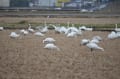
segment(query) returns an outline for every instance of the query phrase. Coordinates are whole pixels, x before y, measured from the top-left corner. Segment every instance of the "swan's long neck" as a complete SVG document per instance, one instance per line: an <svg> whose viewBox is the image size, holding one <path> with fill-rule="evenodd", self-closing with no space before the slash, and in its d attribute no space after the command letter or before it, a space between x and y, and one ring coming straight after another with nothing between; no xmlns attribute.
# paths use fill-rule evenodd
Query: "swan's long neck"
<svg viewBox="0 0 120 79"><path fill-rule="evenodd" d="M117 29L117 24L115 24L116 27L115 28Z"/></svg>
<svg viewBox="0 0 120 79"><path fill-rule="evenodd" d="M57 26L52 24L52 25L55 29L56 27Z"/></svg>
<svg viewBox="0 0 120 79"><path fill-rule="evenodd" d="M69 29L70 22L67 22L67 26Z"/></svg>
<svg viewBox="0 0 120 79"><path fill-rule="evenodd" d="M31 25L29 23L29 28L27 29L31 29Z"/></svg>
<svg viewBox="0 0 120 79"><path fill-rule="evenodd" d="M72 27L74 27L74 24L72 24Z"/></svg>

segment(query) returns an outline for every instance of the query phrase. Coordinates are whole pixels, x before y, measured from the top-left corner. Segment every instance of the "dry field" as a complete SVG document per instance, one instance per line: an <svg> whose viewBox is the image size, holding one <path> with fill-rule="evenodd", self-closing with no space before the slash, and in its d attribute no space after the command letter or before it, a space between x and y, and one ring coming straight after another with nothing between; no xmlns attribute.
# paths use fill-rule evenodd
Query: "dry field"
<svg viewBox="0 0 120 79"><path fill-rule="evenodd" d="M39 37L35 36L32 34L22 37L18 39L12 39L7 35L9 35L11 31L19 31L17 30L3 30L5 31L0 31L0 79L120 79L120 39L116 39L112 40L107 39L107 34L108 36L109 32L102 32L98 31L92 32L84 32L82 36L78 36L77 38L67 38L65 35L61 34L55 34L53 30L51 30L47 33L45 37ZM96 35L100 36L104 39L99 45L105 49L105 51L96 50L90 53L90 49L85 46L80 46L80 43L81 39L86 38L91 38ZM52 37L56 40L56 44L60 49L60 51L55 50L51 50L43 49L44 45L42 42L42 40L47 37Z"/></svg>

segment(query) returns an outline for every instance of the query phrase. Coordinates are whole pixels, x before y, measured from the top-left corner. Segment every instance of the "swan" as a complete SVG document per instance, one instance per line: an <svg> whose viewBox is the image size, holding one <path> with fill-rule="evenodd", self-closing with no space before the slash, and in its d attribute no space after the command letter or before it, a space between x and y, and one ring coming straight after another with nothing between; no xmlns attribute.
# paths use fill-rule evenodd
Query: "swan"
<svg viewBox="0 0 120 79"><path fill-rule="evenodd" d="M0 31L3 31L4 29L4 27L0 27Z"/></svg>
<svg viewBox="0 0 120 79"><path fill-rule="evenodd" d="M45 35L40 32L35 32L34 35L39 36L43 36Z"/></svg>
<svg viewBox="0 0 120 79"><path fill-rule="evenodd" d="M91 49L91 53L94 49L98 49L103 51L105 50L101 47L100 47L95 43L90 42L86 44L86 46Z"/></svg>
<svg viewBox="0 0 120 79"><path fill-rule="evenodd" d="M41 33L46 33L48 30L48 26L45 26L41 31Z"/></svg>
<svg viewBox="0 0 120 79"><path fill-rule="evenodd" d="M66 29L63 25L60 29L60 33L66 33L67 29L67 27Z"/></svg>
<svg viewBox="0 0 120 79"><path fill-rule="evenodd" d="M93 42L88 39L82 39L81 43L79 44L81 45L85 45L92 50L91 51L95 50L93 49L98 49L104 51L104 49L103 48L98 46L95 42Z"/></svg>
<svg viewBox="0 0 120 79"><path fill-rule="evenodd" d="M91 41L88 39L82 39L82 40L80 44L81 45L85 45Z"/></svg>
<svg viewBox="0 0 120 79"><path fill-rule="evenodd" d="M89 31L93 31L93 28L87 28L84 30Z"/></svg>
<svg viewBox="0 0 120 79"><path fill-rule="evenodd" d="M82 26L78 28L80 29L78 30L86 30L86 26Z"/></svg>
<svg viewBox="0 0 120 79"><path fill-rule="evenodd" d="M116 32L120 32L120 27L119 29L117 24L115 24L115 30Z"/></svg>
<svg viewBox="0 0 120 79"><path fill-rule="evenodd" d="M53 27L55 31L55 33L60 33L60 28L61 28L59 24L57 26L52 24L48 24Z"/></svg>
<svg viewBox="0 0 120 79"><path fill-rule="evenodd" d="M48 44L47 44L43 47L46 49L57 49L59 51L61 50L55 45L50 43Z"/></svg>
<svg viewBox="0 0 120 79"><path fill-rule="evenodd" d="M75 32L71 32L67 34L67 37L77 37L77 33Z"/></svg>
<svg viewBox="0 0 120 79"><path fill-rule="evenodd" d="M97 39L93 39L89 42L95 43L99 43L100 41Z"/></svg>
<svg viewBox="0 0 120 79"><path fill-rule="evenodd" d="M54 43L56 40L54 38L48 37L49 38L45 38L43 41L43 43Z"/></svg>
<svg viewBox="0 0 120 79"><path fill-rule="evenodd" d="M21 35L16 33L17 32L11 32L9 36L12 38L17 38Z"/></svg>
<svg viewBox="0 0 120 79"><path fill-rule="evenodd" d="M71 25L73 26L69 28L69 30L77 32L78 30L74 25L74 24Z"/></svg>
<svg viewBox="0 0 120 79"><path fill-rule="evenodd" d="M109 34L108 35L108 39L114 39L120 37L120 33L119 32L115 32L113 31Z"/></svg>
<svg viewBox="0 0 120 79"><path fill-rule="evenodd" d="M78 32L78 30L75 26L74 28L74 24L72 24L72 27L68 27L67 31L64 33L67 34L71 32Z"/></svg>
<svg viewBox="0 0 120 79"><path fill-rule="evenodd" d="M30 23L28 29L29 32L34 33L35 32L33 28L32 30Z"/></svg>
<svg viewBox="0 0 120 79"><path fill-rule="evenodd" d="M44 27L41 31L42 33L46 33L48 31L48 27L46 23L46 20L44 23Z"/></svg>
<svg viewBox="0 0 120 79"><path fill-rule="evenodd" d="M94 30L92 29L94 28L87 28L86 26L82 26L78 28L80 29L78 30L90 31Z"/></svg>
<svg viewBox="0 0 120 79"><path fill-rule="evenodd" d="M102 38L99 36L94 36L93 39L98 39L96 40L102 41Z"/></svg>
<svg viewBox="0 0 120 79"><path fill-rule="evenodd" d="M100 36L94 36L90 42L94 43L98 43L103 40L102 39Z"/></svg>
<svg viewBox="0 0 120 79"><path fill-rule="evenodd" d="M30 33L26 30L22 29L21 31L20 29L20 33L24 34L25 35L29 34Z"/></svg>
<svg viewBox="0 0 120 79"><path fill-rule="evenodd" d="M95 39L90 40L88 39L82 39L81 43L79 44L82 45L86 45L86 44L91 42L92 43L96 43L96 44L100 42L99 40Z"/></svg>
<svg viewBox="0 0 120 79"><path fill-rule="evenodd" d="M67 30L68 29L63 26L61 28L59 23L58 26L56 26L52 24L49 25L52 25L54 28L56 33L65 33Z"/></svg>
<svg viewBox="0 0 120 79"><path fill-rule="evenodd" d="M40 25L38 26L36 26L35 29L41 31L41 29L44 27Z"/></svg>

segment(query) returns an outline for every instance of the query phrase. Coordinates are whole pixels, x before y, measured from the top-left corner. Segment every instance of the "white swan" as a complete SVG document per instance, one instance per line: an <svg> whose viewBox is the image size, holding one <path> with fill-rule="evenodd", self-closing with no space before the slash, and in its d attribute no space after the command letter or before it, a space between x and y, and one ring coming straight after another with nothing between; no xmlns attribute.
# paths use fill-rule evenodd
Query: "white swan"
<svg viewBox="0 0 120 79"><path fill-rule="evenodd" d="M46 33L48 31L48 27L46 23L46 20L44 23L44 27L41 31L41 33Z"/></svg>
<svg viewBox="0 0 120 79"><path fill-rule="evenodd" d="M108 39L114 39L120 37L120 33L119 32L115 32L113 31L109 34L108 35Z"/></svg>
<svg viewBox="0 0 120 79"><path fill-rule="evenodd" d="M93 28L86 28L86 31L93 31Z"/></svg>
<svg viewBox="0 0 120 79"><path fill-rule="evenodd" d="M87 28L86 26L82 26L78 28L80 29L78 30L90 31L94 30L92 29L94 28Z"/></svg>
<svg viewBox="0 0 120 79"><path fill-rule="evenodd" d="M57 49L59 52L60 50L56 45L52 44L48 43L50 44L46 44L44 47L44 48L49 49Z"/></svg>
<svg viewBox="0 0 120 79"><path fill-rule="evenodd" d="M92 50L91 51L95 50L93 49L98 49L103 51L105 50L101 47L100 47L95 43L90 42L85 45Z"/></svg>
<svg viewBox="0 0 120 79"><path fill-rule="evenodd" d="M120 32L120 27L119 29L117 24L115 24L115 30L116 32Z"/></svg>
<svg viewBox="0 0 120 79"><path fill-rule="evenodd" d="M67 37L77 37L77 33L75 32L71 32L67 34Z"/></svg>
<svg viewBox="0 0 120 79"><path fill-rule="evenodd" d="M65 33L66 34L73 32L75 32L79 34L80 32L74 25L73 23L72 26L73 27L68 27Z"/></svg>
<svg viewBox="0 0 120 79"><path fill-rule="evenodd" d="M81 45L85 45L91 41L88 39L82 39L82 40L80 44Z"/></svg>
<svg viewBox="0 0 120 79"><path fill-rule="evenodd" d="M40 32L35 32L34 35L39 36L43 36L45 35Z"/></svg>
<svg viewBox="0 0 120 79"><path fill-rule="evenodd" d="M95 43L99 43L100 41L97 39L93 39L89 42Z"/></svg>
<svg viewBox="0 0 120 79"><path fill-rule="evenodd" d="M98 39L96 40L102 41L103 39L99 36L94 36L93 39Z"/></svg>
<svg viewBox="0 0 120 79"><path fill-rule="evenodd" d="M67 27L66 29L63 25L60 29L60 33L66 33L67 29Z"/></svg>
<svg viewBox="0 0 120 79"><path fill-rule="evenodd" d="M33 28L32 30L30 23L28 29L29 32L34 33L35 32Z"/></svg>
<svg viewBox="0 0 120 79"><path fill-rule="evenodd" d="M88 39L82 39L80 45L86 45L86 44L91 42L92 43L96 43L96 44L100 42L99 40L95 39L90 40Z"/></svg>
<svg viewBox="0 0 120 79"><path fill-rule="evenodd" d="M30 33L26 30L22 29L21 31L20 29L20 33L24 34L25 35L29 34Z"/></svg>
<svg viewBox="0 0 120 79"><path fill-rule="evenodd" d="M59 24L58 25L48 24L53 27L55 31L55 33L60 33L60 28L61 28Z"/></svg>
<svg viewBox="0 0 120 79"><path fill-rule="evenodd" d="M46 25L41 31L41 33L46 33L48 31L48 27Z"/></svg>
<svg viewBox="0 0 120 79"><path fill-rule="evenodd" d="M98 43L103 40L102 39L100 36L94 36L90 42L94 43Z"/></svg>
<svg viewBox="0 0 120 79"><path fill-rule="evenodd" d="M11 32L11 34L9 36L12 38L17 38L21 35L16 33L16 32Z"/></svg>
<svg viewBox="0 0 120 79"><path fill-rule="evenodd" d="M80 29L78 30L86 30L86 26L82 26L78 28Z"/></svg>
<svg viewBox="0 0 120 79"><path fill-rule="evenodd" d="M54 38L48 37L49 38L45 38L43 41L43 43L54 43L56 40Z"/></svg>
<svg viewBox="0 0 120 79"><path fill-rule="evenodd" d="M0 27L0 31L3 31L4 29L4 27Z"/></svg>
<svg viewBox="0 0 120 79"><path fill-rule="evenodd" d="M67 30L68 29L63 26L60 27L60 24L56 25L58 26L51 24L49 25L52 25L54 28L56 33L65 33Z"/></svg>

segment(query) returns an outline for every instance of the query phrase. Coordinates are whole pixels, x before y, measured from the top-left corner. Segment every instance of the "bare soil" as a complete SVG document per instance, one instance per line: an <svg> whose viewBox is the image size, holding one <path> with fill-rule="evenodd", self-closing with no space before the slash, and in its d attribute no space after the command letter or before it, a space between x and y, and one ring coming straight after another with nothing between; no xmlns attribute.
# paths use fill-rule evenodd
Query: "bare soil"
<svg viewBox="0 0 120 79"><path fill-rule="evenodd" d="M108 36L109 32L102 32L98 31L92 32L83 32L83 35L75 38L68 38L63 34L57 34L52 30L51 30L47 33L45 37L39 37L35 36L32 34L27 35L17 39L12 39L7 35L9 35L11 31L15 31L18 32L18 30L4 30L5 31L0 31L0 79L119 79L120 77L120 38L112 40L107 39L107 34ZM91 38L96 35L100 35L103 39L104 40L100 42L99 46L103 47L106 51L95 50L91 53L90 49L85 46L80 46L80 42L83 38L87 38L91 39ZM45 44L42 43L42 40L47 37L53 37L56 41L55 45L56 44L60 49L60 50L61 51L44 49Z"/></svg>
<svg viewBox="0 0 120 79"><path fill-rule="evenodd" d="M44 23L44 21L47 21L47 23L67 23L68 21L72 23L79 24L113 24L120 23L120 18L119 17L117 18L118 17L114 18L47 18L33 17L0 17L0 23L17 23L23 21L27 21L33 23Z"/></svg>

